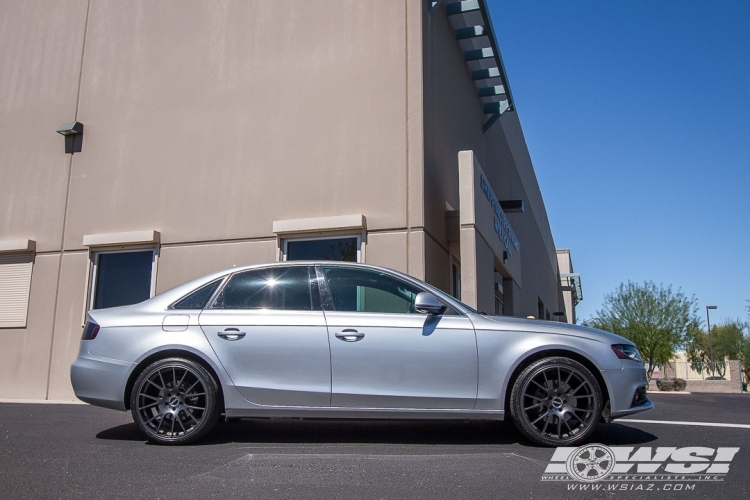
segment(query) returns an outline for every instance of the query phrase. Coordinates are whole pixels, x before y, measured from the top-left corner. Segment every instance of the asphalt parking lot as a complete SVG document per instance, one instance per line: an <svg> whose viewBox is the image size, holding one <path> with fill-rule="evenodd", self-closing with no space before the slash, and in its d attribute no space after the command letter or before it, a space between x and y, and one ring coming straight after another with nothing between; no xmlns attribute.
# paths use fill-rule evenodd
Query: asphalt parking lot
<svg viewBox="0 0 750 500"><path fill-rule="evenodd" d="M581 482L542 480L556 450L532 446L508 423L472 422L363 422L279 420L246 420L220 425L207 439L188 447L165 447L145 443L128 414L84 405L0 403L0 431L3 441L0 459L0 498L14 499L121 498L406 498L444 499L465 498L673 498L750 498L750 395L653 394L656 410L599 426L591 442L636 450L664 448L703 447L693 459L707 461L705 448L738 447L725 475L688 476L681 480L668 477L587 484ZM693 426L689 422L716 423L724 426Z"/></svg>

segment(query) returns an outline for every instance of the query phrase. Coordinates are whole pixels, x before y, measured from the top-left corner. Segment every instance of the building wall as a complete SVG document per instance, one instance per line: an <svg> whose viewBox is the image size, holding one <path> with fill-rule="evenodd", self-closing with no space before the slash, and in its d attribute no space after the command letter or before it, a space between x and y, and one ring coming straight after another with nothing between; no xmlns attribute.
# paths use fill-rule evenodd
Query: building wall
<svg viewBox="0 0 750 500"><path fill-rule="evenodd" d="M563 278L562 275L560 280L562 292L565 316L565 320L569 323L576 324L577 320L575 308L577 304L577 297L575 292L575 288L572 281L568 278ZM557 259L559 272L562 274L569 274L574 272L570 253L570 249L557 249Z"/></svg>
<svg viewBox="0 0 750 500"><path fill-rule="evenodd" d="M442 248L443 256L428 260L428 278L444 283L449 276L448 245L445 226L446 201L456 211L460 204L458 193L458 151L473 150L484 166L482 126L484 115L471 78L465 67L463 53L456 42L455 35L442 8L429 11L426 7L423 12L424 24L424 98L424 225L428 238L434 239L434 244Z"/></svg>
<svg viewBox="0 0 750 500"><path fill-rule="evenodd" d="M459 208L458 155L459 151L472 151L500 200L523 199L525 206L525 213L508 213L508 219L521 244L521 271L506 293L507 297L513 296L512 316L537 316L539 299L550 313L562 310L562 296L559 288L555 248L544 204L517 113L509 110L484 133L483 124L487 119L453 30L443 9L424 10L424 100L425 230L434 250L426 255L427 279L447 290L450 279L450 243L446 230L446 203L455 210ZM475 277L464 272L462 279L480 279L477 285L484 290L481 310L494 311L493 279L486 276ZM485 273L493 273L492 258L483 268ZM472 247L477 253L485 244L481 242Z"/></svg>
<svg viewBox="0 0 750 500"><path fill-rule="evenodd" d="M0 329L0 397L46 399L53 344L53 330L56 318L66 312L56 306L58 295L57 283L64 278L60 274L60 251L71 155L64 155L62 137L54 132L58 126L73 119L76 110L87 2L83 0L66 2L16 2L4 0L0 3L0 110L0 133L4 139L0 154L0 240L31 239L36 241L26 328Z"/></svg>
<svg viewBox="0 0 750 500"><path fill-rule="evenodd" d="M17 2L3 0L0 9L0 92L3 96L0 130L7 139L0 151L0 240L30 239L36 242L27 328L4 329L0 338L0 397L72 398L68 370L77 350L85 314L91 262L90 249L82 244L85 235L139 231L159 231L156 293L197 276L228 266L278 260L278 242L271 221L348 214L366 214L368 235L363 243L369 260L424 277L424 233L422 229L421 5L403 0L360 1L188 2L113 1ZM76 120L85 124L82 151L65 155L63 138L54 132L60 124Z"/></svg>

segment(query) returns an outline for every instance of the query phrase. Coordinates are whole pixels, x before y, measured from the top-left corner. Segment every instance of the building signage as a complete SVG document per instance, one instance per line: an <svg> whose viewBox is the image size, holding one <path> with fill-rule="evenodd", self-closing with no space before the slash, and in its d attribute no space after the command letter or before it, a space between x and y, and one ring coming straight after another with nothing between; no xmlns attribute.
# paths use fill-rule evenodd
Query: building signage
<svg viewBox="0 0 750 500"><path fill-rule="evenodd" d="M494 195L488 182L483 174L480 174L480 188L485 195L491 206L495 215L494 222L494 228L495 232L502 242L509 254L512 255L513 253L512 249L519 253L520 247L518 240L513 231L499 203Z"/></svg>

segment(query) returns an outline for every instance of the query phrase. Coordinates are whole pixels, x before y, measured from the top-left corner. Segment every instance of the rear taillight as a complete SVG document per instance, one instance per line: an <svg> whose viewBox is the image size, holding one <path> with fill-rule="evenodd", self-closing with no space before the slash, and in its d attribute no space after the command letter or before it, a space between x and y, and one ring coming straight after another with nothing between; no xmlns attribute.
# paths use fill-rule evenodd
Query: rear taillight
<svg viewBox="0 0 750 500"><path fill-rule="evenodd" d="M88 320L84 326L82 340L91 340L95 339L98 333L99 333L100 327L97 323L92 320Z"/></svg>

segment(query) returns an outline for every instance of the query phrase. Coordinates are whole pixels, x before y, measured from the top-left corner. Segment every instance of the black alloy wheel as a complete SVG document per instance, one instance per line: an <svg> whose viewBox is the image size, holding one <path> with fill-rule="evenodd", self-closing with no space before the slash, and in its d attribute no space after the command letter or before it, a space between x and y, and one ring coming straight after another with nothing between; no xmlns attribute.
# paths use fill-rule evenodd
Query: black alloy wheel
<svg viewBox="0 0 750 500"><path fill-rule="evenodd" d="M601 417L602 405L602 395L600 386L593 374L582 364L572 359L561 357L544 358L533 363L520 374L513 387L510 400L510 412L515 425L525 436L536 443L548 446L566 446L577 445L585 441L594 431Z"/></svg>
<svg viewBox="0 0 750 500"><path fill-rule="evenodd" d="M218 394L218 386L211 374L202 366L194 361L178 358L170 358L156 361L141 372L133 387L131 395L131 411L133 418L139 429L151 441L162 444L185 444L198 440L212 430L218 420L221 409L217 408Z"/></svg>

